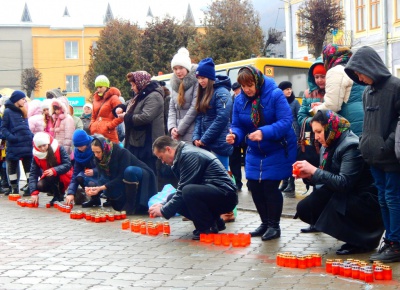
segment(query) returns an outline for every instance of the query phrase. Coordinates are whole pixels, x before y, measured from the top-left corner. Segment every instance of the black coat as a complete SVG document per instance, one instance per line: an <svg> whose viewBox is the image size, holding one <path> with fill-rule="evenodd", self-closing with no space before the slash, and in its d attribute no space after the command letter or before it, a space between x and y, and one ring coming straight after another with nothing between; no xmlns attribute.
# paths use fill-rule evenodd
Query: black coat
<svg viewBox="0 0 400 290"><path fill-rule="evenodd" d="M359 138L352 131L345 131L336 144L336 148L333 154L332 160L329 170L324 170L318 169L313 176L311 181L315 186L315 190L317 194L324 194L324 191L329 191L334 193L326 205L315 225L317 229L347 243L357 246L367 248L373 248L377 247L384 231L379 204L377 198L377 190L374 185L374 181L369 168L363 159L358 148ZM323 156L325 147L321 149L321 157Z"/></svg>
<svg viewBox="0 0 400 290"><path fill-rule="evenodd" d="M23 157L32 157L32 151L33 147L32 145L33 135L29 128L28 119L24 117L23 113L20 108L16 107L14 103L9 100L7 100L5 104L5 110L3 116L1 128L2 135L7 140L6 157L7 160L18 160Z"/></svg>
<svg viewBox="0 0 400 290"><path fill-rule="evenodd" d="M208 185L216 187L223 191L227 198L234 201L237 205L238 198L235 186L227 171L219 161L215 155L205 150L183 142L181 141L176 150L172 167L172 171L179 181L176 194L162 207L161 212L164 217L168 219L175 215L183 206L184 201L183 199L182 190L186 185L191 184Z"/></svg>
<svg viewBox="0 0 400 290"><path fill-rule="evenodd" d="M109 181L104 185L107 187L106 194L111 200L121 205L125 204L125 188L123 180L125 169L130 166L136 166L141 168L143 172L142 180L139 184L139 188L138 192L140 196L139 199L139 204L144 207L148 208L148 202L149 198L157 193L157 185L155 176L152 170L143 162L137 158L126 149L121 147L117 144L114 143L109 165L109 171L112 175L108 177ZM106 176L106 174L101 168L97 167L100 175Z"/></svg>

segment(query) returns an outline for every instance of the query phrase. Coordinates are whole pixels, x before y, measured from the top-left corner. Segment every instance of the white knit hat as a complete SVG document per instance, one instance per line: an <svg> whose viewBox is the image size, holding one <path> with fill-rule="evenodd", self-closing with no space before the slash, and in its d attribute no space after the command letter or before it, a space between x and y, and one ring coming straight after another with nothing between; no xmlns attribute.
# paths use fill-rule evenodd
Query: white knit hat
<svg viewBox="0 0 400 290"><path fill-rule="evenodd" d="M42 145L50 144L51 140L50 139L50 135L48 133L44 132L37 132L34 136L33 141L36 147L38 147Z"/></svg>
<svg viewBox="0 0 400 290"><path fill-rule="evenodd" d="M41 102L41 106L42 110L46 109L50 109L51 103L52 103L51 99L45 99Z"/></svg>
<svg viewBox="0 0 400 290"><path fill-rule="evenodd" d="M191 60L189 56L189 51L185 48L183 47L178 50L177 54L175 54L171 62L171 66L172 70L175 66L181 66L185 68L189 71L191 70L191 66L192 66Z"/></svg>
<svg viewBox="0 0 400 290"><path fill-rule="evenodd" d="M92 110L93 109L93 105L89 103L85 103L83 107L83 108L86 107L90 108Z"/></svg>

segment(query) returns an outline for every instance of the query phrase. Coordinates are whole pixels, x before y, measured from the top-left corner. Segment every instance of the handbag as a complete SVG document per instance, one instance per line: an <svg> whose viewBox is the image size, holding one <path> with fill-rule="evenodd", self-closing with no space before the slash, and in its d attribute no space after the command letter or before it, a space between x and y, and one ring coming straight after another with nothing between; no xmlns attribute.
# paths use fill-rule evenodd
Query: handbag
<svg viewBox="0 0 400 290"><path fill-rule="evenodd" d="M318 141L313 138L312 139L305 135L309 132L306 132L305 130L307 118L305 118L302 124L300 132L300 136L297 143L297 155L296 160L298 161L305 160L314 166L317 167L319 166L319 162L320 144Z"/></svg>

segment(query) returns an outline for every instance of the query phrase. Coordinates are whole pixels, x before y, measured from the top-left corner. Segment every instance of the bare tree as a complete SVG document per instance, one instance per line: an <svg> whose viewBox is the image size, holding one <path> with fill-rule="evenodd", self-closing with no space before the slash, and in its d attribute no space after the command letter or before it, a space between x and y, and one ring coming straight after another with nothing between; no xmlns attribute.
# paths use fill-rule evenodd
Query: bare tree
<svg viewBox="0 0 400 290"><path fill-rule="evenodd" d="M299 31L296 35L299 41L307 44L312 52L315 58L319 57L321 54L326 36L329 32L335 29L339 29L343 28L344 18L343 12L337 0L308 0L301 5L298 14L300 20Z"/></svg>
<svg viewBox="0 0 400 290"><path fill-rule="evenodd" d="M262 53L264 57L267 53L267 50L270 46L271 45L279 44L282 40L283 36L283 33L282 32L277 30L274 28L269 28L268 31L268 35Z"/></svg>
<svg viewBox="0 0 400 290"><path fill-rule="evenodd" d="M28 97L31 97L32 91L39 89L41 86L42 79L42 75L40 71L33 67L31 68L27 68L22 71L21 76L21 85L23 90L26 91Z"/></svg>

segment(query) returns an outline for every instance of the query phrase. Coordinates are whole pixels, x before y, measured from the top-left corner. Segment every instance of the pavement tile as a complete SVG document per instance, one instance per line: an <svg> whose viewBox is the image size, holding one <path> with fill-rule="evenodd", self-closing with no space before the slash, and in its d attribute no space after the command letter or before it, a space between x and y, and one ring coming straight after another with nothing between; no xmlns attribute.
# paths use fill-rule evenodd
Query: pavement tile
<svg viewBox="0 0 400 290"><path fill-rule="evenodd" d="M35 285L31 286L28 288L25 289L27 290L54 290L59 289L59 286L57 285L51 284L47 284L42 283Z"/></svg>
<svg viewBox="0 0 400 290"><path fill-rule="evenodd" d="M145 274L129 273L118 273L112 278L115 280L121 280L132 281L136 281L144 278L145 276ZM148 275L147 273L146 278ZM151 278L150 280L152 280Z"/></svg>

